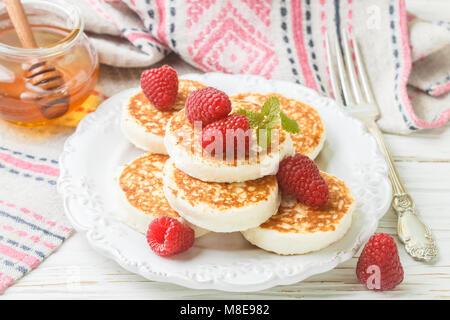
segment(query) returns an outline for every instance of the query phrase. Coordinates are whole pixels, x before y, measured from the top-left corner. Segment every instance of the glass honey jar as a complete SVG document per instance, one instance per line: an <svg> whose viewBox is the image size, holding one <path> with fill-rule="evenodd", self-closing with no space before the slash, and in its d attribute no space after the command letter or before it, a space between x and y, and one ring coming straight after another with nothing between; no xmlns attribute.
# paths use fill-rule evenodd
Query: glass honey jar
<svg viewBox="0 0 450 320"><path fill-rule="evenodd" d="M13 123L24 126L34 126L48 124L77 108L88 98L97 82L99 68L98 57L94 48L83 31L84 27L84 22L77 8L62 0L23 0L22 3L38 48L26 49L22 47L4 5L0 2L0 118Z"/></svg>

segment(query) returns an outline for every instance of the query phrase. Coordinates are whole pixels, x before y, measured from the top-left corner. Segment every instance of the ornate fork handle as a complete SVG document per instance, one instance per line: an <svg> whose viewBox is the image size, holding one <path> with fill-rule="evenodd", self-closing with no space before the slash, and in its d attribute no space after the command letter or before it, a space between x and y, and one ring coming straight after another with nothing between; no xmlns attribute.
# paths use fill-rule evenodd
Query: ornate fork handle
<svg viewBox="0 0 450 320"><path fill-rule="evenodd" d="M398 217L398 233L400 240L404 243L406 251L416 260L431 261L437 256L438 250L430 230L421 220L416 212L415 205L411 197L407 192L400 178L390 153L385 143L381 133L374 121L365 121L368 130L372 133L385 156L389 169L389 177L391 181L393 189L393 201L392 206Z"/></svg>
<svg viewBox="0 0 450 320"><path fill-rule="evenodd" d="M405 193L403 194L395 194L393 197L393 202L392 206L398 217L398 234L400 239L405 245L406 251L414 258L419 260L430 261L436 257L438 251L430 230L427 226L425 226L416 213L415 206L409 194Z"/></svg>

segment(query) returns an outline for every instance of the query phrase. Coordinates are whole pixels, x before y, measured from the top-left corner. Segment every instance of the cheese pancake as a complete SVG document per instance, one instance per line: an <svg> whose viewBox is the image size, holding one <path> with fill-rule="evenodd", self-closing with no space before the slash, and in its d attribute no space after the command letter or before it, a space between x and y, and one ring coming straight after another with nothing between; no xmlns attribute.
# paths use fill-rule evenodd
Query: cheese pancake
<svg viewBox="0 0 450 320"><path fill-rule="evenodd" d="M183 221L176 211L172 209L164 195L163 188L163 168L168 158L168 155L154 154L150 153L137 158L122 168L118 181L118 193L119 207L116 213L118 219L141 233L145 234L151 221L162 216L168 216ZM190 224L189 225L194 229L196 237L203 235L206 231Z"/></svg>
<svg viewBox="0 0 450 320"><path fill-rule="evenodd" d="M322 249L341 239L346 233L351 225L353 212L355 201L349 189L344 182L333 176L323 172L320 172L328 184L329 192L329 199L326 204L316 208L309 207L301 203L291 196L283 196L282 202L277 213L270 218L258 227L244 231L243 234L246 239L253 244L263 249L284 255L302 254Z"/></svg>
<svg viewBox="0 0 450 320"><path fill-rule="evenodd" d="M167 154L163 143L166 125L171 117L179 110L183 108L188 95L194 91L204 87L204 85L195 81L179 79L179 85L178 92L175 104L172 110L164 111L158 110L146 97L142 90L140 90L129 98L122 111L121 120L121 125L122 131L127 138L131 142L137 147L146 151L163 154Z"/></svg>
<svg viewBox="0 0 450 320"><path fill-rule="evenodd" d="M314 160L321 150L324 144L326 135L325 133L325 129L319 114L314 108L296 99L289 99L282 95L277 93L269 93L265 94L248 92L235 95L230 98L235 99L247 100L261 105L270 97L275 96L279 99L282 111L289 117L297 121L300 128L300 132L296 134L290 134L296 153L300 153Z"/></svg>
<svg viewBox="0 0 450 320"><path fill-rule="evenodd" d="M262 149L256 142L256 135L254 129L250 141L250 152L244 157L233 157L227 160L226 155L220 157L214 156L202 148L200 143L201 139L201 128L194 128L187 118L183 109L172 117L167 125L166 134L164 142L168 153L175 163L176 167L191 176L204 181L213 182L239 182L257 179L269 175L276 174L279 162L287 156L293 155L294 151L290 135L288 134L278 126L273 130L272 145L266 149ZM235 99L231 99L232 105L232 113L242 108L252 111L259 111L261 107L251 102Z"/></svg>
<svg viewBox="0 0 450 320"><path fill-rule="evenodd" d="M280 197L276 176L267 176L254 180L232 183L221 183L207 182L191 177L175 167L174 163L171 159L166 162L164 170L164 193L171 206L184 218L188 221L207 230L218 232L231 232L244 230L258 226L276 213L280 203Z"/></svg>

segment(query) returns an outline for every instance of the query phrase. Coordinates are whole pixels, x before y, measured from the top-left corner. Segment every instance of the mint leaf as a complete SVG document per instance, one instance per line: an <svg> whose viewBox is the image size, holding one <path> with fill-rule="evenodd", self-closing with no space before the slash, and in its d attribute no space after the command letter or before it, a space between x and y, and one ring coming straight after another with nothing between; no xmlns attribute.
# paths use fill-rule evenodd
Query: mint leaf
<svg viewBox="0 0 450 320"><path fill-rule="evenodd" d="M246 116L252 129L257 129L257 141L259 146L266 148L271 144L273 133L273 128L281 122L282 129L291 133L296 133L301 132L296 121L290 118L280 110L280 103L278 97L272 96L263 105L260 112L255 112L243 109L238 110L237 113Z"/></svg>
<svg viewBox="0 0 450 320"><path fill-rule="evenodd" d="M236 113L241 114L247 117L248 120L250 125L250 128L256 128L260 126L264 119L264 115L262 113L258 112L253 112L248 110L242 109L241 109L236 112Z"/></svg>
<svg viewBox="0 0 450 320"><path fill-rule="evenodd" d="M266 116L269 117L278 116L278 115L280 111L280 103L277 97L270 97L263 105L261 109L261 113Z"/></svg>
<svg viewBox="0 0 450 320"><path fill-rule="evenodd" d="M264 114L265 118L263 123L261 124L261 128L272 128L278 124L280 119L280 103L277 97L270 97L263 105L261 109L261 113Z"/></svg>
<svg viewBox="0 0 450 320"><path fill-rule="evenodd" d="M289 118L285 113L281 112L280 113L281 123L282 129L288 132L293 133L299 133L300 131L300 129L296 120Z"/></svg>
<svg viewBox="0 0 450 320"><path fill-rule="evenodd" d="M258 128L257 131L257 141L258 145L264 149L268 149L267 148L271 143L273 132L272 133L272 128Z"/></svg>
<svg viewBox="0 0 450 320"><path fill-rule="evenodd" d="M267 129L275 127L280 121L280 115L278 112L277 114L273 114L266 116L263 122L260 127L262 128L266 128Z"/></svg>

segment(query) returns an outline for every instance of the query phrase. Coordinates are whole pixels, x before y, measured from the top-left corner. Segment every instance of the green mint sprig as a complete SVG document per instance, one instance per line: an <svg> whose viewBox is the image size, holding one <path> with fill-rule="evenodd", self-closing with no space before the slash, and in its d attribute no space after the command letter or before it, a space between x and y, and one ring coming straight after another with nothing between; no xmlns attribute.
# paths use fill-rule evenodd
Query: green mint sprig
<svg viewBox="0 0 450 320"><path fill-rule="evenodd" d="M258 145L266 149L271 143L272 139L272 129L281 122L282 129L290 133L299 133L300 131L298 124L295 120L288 117L285 113L281 112L279 99L276 97L270 97L263 105L260 112L255 112L243 109L238 110L237 113L246 116L249 121L250 127L257 130L257 135Z"/></svg>

